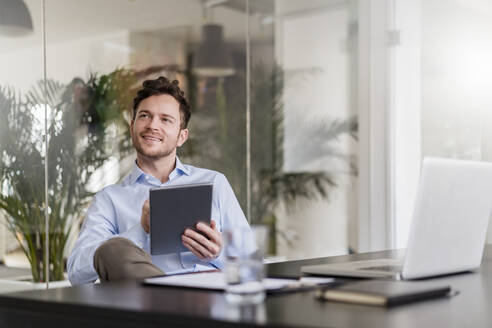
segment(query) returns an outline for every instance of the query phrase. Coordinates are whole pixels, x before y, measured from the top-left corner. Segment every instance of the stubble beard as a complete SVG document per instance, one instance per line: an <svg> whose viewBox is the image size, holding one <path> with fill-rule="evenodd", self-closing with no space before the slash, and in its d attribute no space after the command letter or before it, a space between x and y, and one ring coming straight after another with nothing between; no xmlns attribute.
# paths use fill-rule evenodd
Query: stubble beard
<svg viewBox="0 0 492 328"><path fill-rule="evenodd" d="M154 151L146 151L142 145L138 137L139 136L132 136L132 139L133 145L139 155L154 160L160 159L166 157L170 155L174 152L177 147L177 141L176 139L176 144L172 147L165 147L165 148Z"/></svg>

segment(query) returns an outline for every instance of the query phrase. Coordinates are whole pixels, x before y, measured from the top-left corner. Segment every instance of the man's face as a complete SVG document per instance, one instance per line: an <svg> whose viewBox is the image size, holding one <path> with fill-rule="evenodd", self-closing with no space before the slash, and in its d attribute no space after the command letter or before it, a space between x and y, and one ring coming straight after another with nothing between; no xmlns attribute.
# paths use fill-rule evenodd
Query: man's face
<svg viewBox="0 0 492 328"><path fill-rule="evenodd" d="M180 147L187 139L189 130L180 128L181 120L179 109L179 104L171 95L155 95L142 100L138 106L135 118L131 123L131 133L133 144L139 154L151 159L157 159L165 157L175 153L177 147Z"/></svg>

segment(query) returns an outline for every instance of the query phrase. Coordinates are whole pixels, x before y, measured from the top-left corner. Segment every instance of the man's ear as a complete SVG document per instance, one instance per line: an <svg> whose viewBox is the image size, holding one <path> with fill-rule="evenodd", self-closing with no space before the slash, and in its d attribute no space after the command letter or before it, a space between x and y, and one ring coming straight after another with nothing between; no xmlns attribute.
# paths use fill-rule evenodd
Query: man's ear
<svg viewBox="0 0 492 328"><path fill-rule="evenodd" d="M185 143L188 138L188 129L181 129L179 133L177 145L177 147L180 147Z"/></svg>
<svg viewBox="0 0 492 328"><path fill-rule="evenodd" d="M130 134L133 135L133 131L134 123L135 122L133 118L130 123Z"/></svg>

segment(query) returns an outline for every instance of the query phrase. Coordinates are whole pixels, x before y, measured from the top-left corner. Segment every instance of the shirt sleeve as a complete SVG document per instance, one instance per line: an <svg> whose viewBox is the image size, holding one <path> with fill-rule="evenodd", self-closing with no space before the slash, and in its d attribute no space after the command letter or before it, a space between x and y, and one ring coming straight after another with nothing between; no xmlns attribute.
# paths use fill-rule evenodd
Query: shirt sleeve
<svg viewBox="0 0 492 328"><path fill-rule="evenodd" d="M139 223L124 233L119 234L113 203L106 189L95 195L87 211L85 219L81 230L67 263L68 278L73 285L88 283L97 280L98 276L94 268L93 260L95 252L100 245L111 238L118 236L131 240L141 248L146 238L146 234Z"/></svg>
<svg viewBox="0 0 492 328"><path fill-rule="evenodd" d="M220 223L219 230L222 234L223 241L224 243L224 231L234 228L244 228L249 229L249 225L231 186L230 185L226 177L222 174L218 174L215 179L214 184L214 190L213 201L215 201L219 210L220 216L219 218L212 218ZM221 253L217 259L209 262L210 264L219 269L223 268L225 261L224 244ZM244 252L249 252L250 250L245 249Z"/></svg>

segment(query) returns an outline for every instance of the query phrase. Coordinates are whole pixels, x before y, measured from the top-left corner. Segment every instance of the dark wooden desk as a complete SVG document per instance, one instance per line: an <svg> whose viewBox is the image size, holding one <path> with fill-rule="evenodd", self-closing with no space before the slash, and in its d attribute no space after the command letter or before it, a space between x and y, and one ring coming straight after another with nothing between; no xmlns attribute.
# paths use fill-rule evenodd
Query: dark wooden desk
<svg viewBox="0 0 492 328"><path fill-rule="evenodd" d="M336 303L319 302L313 296L313 292L307 292L269 296L263 305L240 308L227 304L222 293L176 288L143 286L135 282L122 282L98 285L89 285L58 289L0 295L0 327L63 327L67 328L84 327L133 327L239 327L257 326L280 327L483 327L492 327L492 246L487 246L482 266L478 272L454 275L428 281L429 283L448 284L460 291L459 296L416 303L388 309L376 307ZM397 251L382 252L289 262L268 265L268 272L272 275L286 274L290 275L297 274L301 265L327 262L342 261L348 258L359 259L399 255Z"/></svg>

